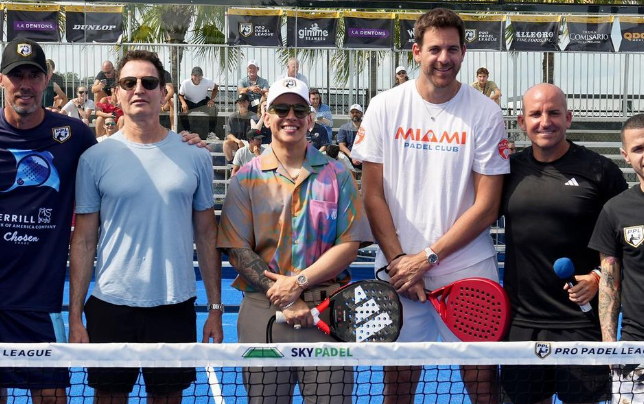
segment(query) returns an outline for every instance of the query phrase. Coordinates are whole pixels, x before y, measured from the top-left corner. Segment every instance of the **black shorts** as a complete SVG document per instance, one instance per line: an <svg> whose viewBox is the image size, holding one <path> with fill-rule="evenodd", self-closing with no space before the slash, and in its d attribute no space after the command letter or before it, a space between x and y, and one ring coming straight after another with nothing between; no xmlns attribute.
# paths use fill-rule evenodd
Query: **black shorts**
<svg viewBox="0 0 644 404"><path fill-rule="evenodd" d="M65 329L60 313L52 313L33 311L7 310L0 310L0 343L22 343L65 342ZM46 389L65 388L70 386L70 376L67 368L34 368L22 367L20 368L0 368L0 387L9 387L27 389Z"/></svg>
<svg viewBox="0 0 644 404"><path fill-rule="evenodd" d="M604 401L610 399L611 379L609 366L581 366L577 365L533 366L502 365L501 370L501 384L510 401L514 404L531 404L548 398L556 393L561 401L568 403L580 403ZM508 341L601 341L601 334L598 329L586 328L570 330L564 329L543 329L511 326L508 336Z"/></svg>
<svg viewBox="0 0 644 404"><path fill-rule="evenodd" d="M160 342L171 343L196 342L196 313L194 307L195 298L177 304L152 307L134 307L110 304L91 295L85 306L85 312L90 343L132 342L137 343L155 343ZM147 393L161 395L186 389L196 378L195 368L143 368L143 376ZM139 373L139 368L88 368L88 385L104 392L131 392Z"/></svg>

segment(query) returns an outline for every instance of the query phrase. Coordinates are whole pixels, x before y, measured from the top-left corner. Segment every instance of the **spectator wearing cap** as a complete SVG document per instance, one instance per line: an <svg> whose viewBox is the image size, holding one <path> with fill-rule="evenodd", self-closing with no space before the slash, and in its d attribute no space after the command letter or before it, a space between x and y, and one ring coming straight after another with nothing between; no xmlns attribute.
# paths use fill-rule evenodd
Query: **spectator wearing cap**
<svg viewBox="0 0 644 404"><path fill-rule="evenodd" d="M315 122L319 124L327 130L327 135L329 140L332 140L332 131L333 119L331 111L329 105L323 103L319 90L315 88L311 88L309 91L309 100L312 107L317 111L316 116Z"/></svg>
<svg viewBox="0 0 644 404"><path fill-rule="evenodd" d="M395 73L395 82L394 87L399 85L409 80L405 67L401 65L396 68Z"/></svg>
<svg viewBox="0 0 644 404"><path fill-rule="evenodd" d="M322 152L326 151L327 147L331 142L326 129L316 122L316 110L312 106L310 114L312 119L312 126L310 127L306 137L308 142L312 144L315 148Z"/></svg>
<svg viewBox="0 0 644 404"><path fill-rule="evenodd" d="M308 81L307 77L299 72L299 62L297 58L289 58L287 64L287 72L279 78L285 78L289 77L297 79L304 82L308 87Z"/></svg>
<svg viewBox="0 0 644 404"><path fill-rule="evenodd" d="M263 136L261 131L251 129L247 132L246 137L248 140L248 144L236 151L233 161L233 166L231 176L234 176L241 167L249 162L254 158L262 154L267 146L262 144Z"/></svg>
<svg viewBox="0 0 644 404"><path fill-rule="evenodd" d="M187 114L189 111L203 106L214 107L214 100L218 92L218 86L213 80L203 77L203 70L198 66L193 68L189 79L184 80L181 84L179 92L179 100L181 105L181 109L183 113L181 121L182 125L185 130L190 130L190 125ZM215 119L209 119L209 123L208 132L214 131Z"/></svg>
<svg viewBox="0 0 644 404"><path fill-rule="evenodd" d="M351 155L351 150L353 146L356 136L361 124L363 116L363 108L358 104L353 104L350 108L350 113L351 121L341 126L338 133L337 139L340 149L340 151L349 156ZM352 160L354 167L362 165L360 161L353 159Z"/></svg>
<svg viewBox="0 0 644 404"><path fill-rule="evenodd" d="M498 105L500 105L500 101L501 93L500 89L495 82L488 80L489 75L489 71L484 67L482 67L477 70L477 80L472 83L472 87L481 92L485 95L491 99Z"/></svg>
<svg viewBox="0 0 644 404"><path fill-rule="evenodd" d="M247 94L250 100L250 105L249 109L253 112L257 113L257 108L263 95L268 91L269 85L268 81L258 75L259 67L256 61L251 59L247 64L247 76L238 81L238 94Z"/></svg>
<svg viewBox="0 0 644 404"><path fill-rule="evenodd" d="M231 114L228 119L227 126L227 134L223 146L223 151L227 162L230 162L237 150L248 145L246 138L246 135L251 128L250 118L254 115L249 109L250 100L247 94L243 93L238 95L236 102L237 106L237 111Z"/></svg>

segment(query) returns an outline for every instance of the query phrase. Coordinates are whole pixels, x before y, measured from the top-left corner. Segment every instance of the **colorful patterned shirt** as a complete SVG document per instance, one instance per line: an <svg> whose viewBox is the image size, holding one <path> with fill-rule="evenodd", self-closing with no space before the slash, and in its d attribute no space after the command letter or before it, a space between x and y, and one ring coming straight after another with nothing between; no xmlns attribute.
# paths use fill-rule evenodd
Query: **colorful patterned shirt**
<svg viewBox="0 0 644 404"><path fill-rule="evenodd" d="M295 275L312 265L322 254L337 244L354 241L370 245L372 238L356 183L352 175L342 164L323 155L311 145L308 145L306 157L297 180L293 182L284 171L270 148L242 168L231 180L222 212L218 236L217 248L250 248L262 258L273 272L288 276ZM239 275L232 285L242 291L254 291ZM337 276L336 281L344 284L350 282L350 273L346 270Z"/></svg>

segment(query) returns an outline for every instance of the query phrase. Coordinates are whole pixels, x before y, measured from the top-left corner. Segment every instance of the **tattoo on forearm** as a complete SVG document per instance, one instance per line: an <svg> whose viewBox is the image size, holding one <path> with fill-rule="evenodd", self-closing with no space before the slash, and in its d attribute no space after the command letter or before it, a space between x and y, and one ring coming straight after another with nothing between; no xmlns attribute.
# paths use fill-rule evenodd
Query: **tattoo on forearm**
<svg viewBox="0 0 644 404"><path fill-rule="evenodd" d="M601 254L601 269L602 275L599 287L599 315L603 339L606 340L616 340L617 336L617 325L619 313L621 306L621 284L620 261L618 258Z"/></svg>
<svg viewBox="0 0 644 404"><path fill-rule="evenodd" d="M264 293L275 283L265 276L264 271L269 269L268 265L253 251L247 248L230 248L228 253L231 263L242 277L255 289Z"/></svg>

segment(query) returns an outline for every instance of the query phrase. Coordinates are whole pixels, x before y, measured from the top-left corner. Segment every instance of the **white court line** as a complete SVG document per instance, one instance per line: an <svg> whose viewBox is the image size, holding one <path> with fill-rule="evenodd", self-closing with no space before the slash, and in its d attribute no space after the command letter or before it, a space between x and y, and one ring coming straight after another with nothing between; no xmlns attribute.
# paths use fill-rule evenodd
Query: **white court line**
<svg viewBox="0 0 644 404"><path fill-rule="evenodd" d="M215 404L226 404L223 396L218 378L213 367L207 367L206 370L208 377L209 384L212 392Z"/></svg>

